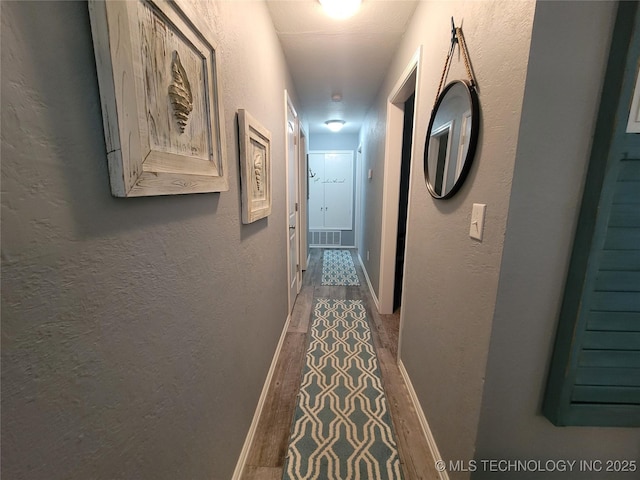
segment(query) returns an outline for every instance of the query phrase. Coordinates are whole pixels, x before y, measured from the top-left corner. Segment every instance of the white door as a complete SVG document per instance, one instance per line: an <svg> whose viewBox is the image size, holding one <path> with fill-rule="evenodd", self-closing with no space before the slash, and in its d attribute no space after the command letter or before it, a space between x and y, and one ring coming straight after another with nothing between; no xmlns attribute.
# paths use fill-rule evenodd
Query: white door
<svg viewBox="0 0 640 480"><path fill-rule="evenodd" d="M349 151L339 152L309 153L309 228L313 230L352 230L353 223L353 152Z"/></svg>
<svg viewBox="0 0 640 480"><path fill-rule="evenodd" d="M287 149L286 153L287 161L287 181L288 185L287 196L288 222L288 275L289 291L288 295L289 307L289 313L293 310L294 303L297 295L300 290L300 280L301 272L299 267L298 254L298 237L297 232L298 228L297 195L298 191L297 187L298 183L297 164L297 138L298 134L297 115L291 104L288 94L285 94L286 100L286 117Z"/></svg>
<svg viewBox="0 0 640 480"><path fill-rule="evenodd" d="M325 154L325 167L324 172L325 182L324 203L325 201L324 216L324 222L325 228L340 230L351 230L353 227L353 152L339 153L329 153Z"/></svg>

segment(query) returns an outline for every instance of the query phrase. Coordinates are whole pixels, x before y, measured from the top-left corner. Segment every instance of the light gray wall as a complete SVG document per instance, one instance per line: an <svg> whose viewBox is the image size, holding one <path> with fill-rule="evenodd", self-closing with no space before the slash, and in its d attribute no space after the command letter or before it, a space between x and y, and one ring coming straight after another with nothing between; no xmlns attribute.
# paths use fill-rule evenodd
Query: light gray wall
<svg viewBox="0 0 640 480"><path fill-rule="evenodd" d="M309 138L309 150L350 150L357 151L359 143L359 135L354 133L328 133L324 134L311 132Z"/></svg>
<svg viewBox="0 0 640 480"><path fill-rule="evenodd" d="M360 143L362 147L362 166L359 177L356 181L360 181L361 188L360 195L361 234L358 239L357 247L371 285L377 297L379 293L379 283L382 219L382 206L384 181L384 146L386 122L386 96L392 87L384 85L375 102L367 115L360 131ZM399 75L398 67L391 70L386 82L388 84L393 73ZM369 169L372 173L372 177L368 178Z"/></svg>
<svg viewBox="0 0 640 480"><path fill-rule="evenodd" d="M352 225L355 225L356 212L355 211L357 189L355 186L357 179L356 175L357 169L357 151L359 144L359 138L358 134L352 133L343 133L337 132L324 134L314 133L310 133L310 151L319 150L351 150L354 154L354 186L353 190L354 194L354 205L352 221ZM355 246L355 231L353 228L350 230L343 230L341 234L341 245L346 246Z"/></svg>
<svg viewBox="0 0 640 480"><path fill-rule="evenodd" d="M639 429L567 427L556 427L540 414L570 256L605 70L616 6L615 2L540 2L536 8L533 35L499 285L492 333L476 454L478 458L582 459L586 460L627 459L640 459L640 433ZM576 469L572 474L564 473L561 478L603 478L603 473L585 473ZM518 478L540 478L538 474L519 474ZM473 478L495 478L490 474L477 474ZM607 472L606 478L617 478L613 472ZM630 478L634 475L625 474L618 478Z"/></svg>
<svg viewBox="0 0 640 480"><path fill-rule="evenodd" d="M58 2L2 2L2 477L9 479L177 479L228 480L232 475L287 314L286 240L283 89L291 86L280 46L264 2L197 2L197 6L219 36L231 191L217 194L121 199L111 197L87 2ZM273 214L246 227L241 224L236 118L236 109L245 108L273 133Z"/></svg>
<svg viewBox="0 0 640 480"><path fill-rule="evenodd" d="M423 176L422 157L414 159L409 214L402 320L401 358L411 379L444 460L473 458L482 396L483 383L500 269L524 88L534 8L534 2L470 1L466 2L428 2L420 6L421 22L413 24L407 39L414 40L407 52L407 58L421 42L425 47L418 85L417 152L424 152L426 131L450 37L450 16L464 25L464 34L479 87L480 115L480 132L475 159L465 183L453 198L446 200L435 200L428 193ZM473 202L487 204L483 241L479 242L468 237ZM466 78L463 60L456 55L448 79ZM466 478L466 474L450 473L452 479Z"/></svg>
<svg viewBox="0 0 640 480"><path fill-rule="evenodd" d="M444 2L420 2L376 103L362 131L365 160L373 170L373 179L367 183L365 248L370 249L370 261L365 264L374 285L378 283L385 122L387 96L420 45L424 48L418 74L415 151L412 166L402 311L401 358L409 374L441 453L445 459L472 459L482 396L482 391L508 208L534 8L533 1L513 2L490 1ZM433 200L424 184L423 157L426 131L450 39L451 16L464 25L464 34L480 89L481 126L478 151L466 182L452 200ZM468 237L472 203L487 203L487 217L482 244ZM448 79L467 78L463 62L456 54ZM464 478L464 475L451 474L451 479Z"/></svg>
<svg viewBox="0 0 640 480"><path fill-rule="evenodd" d="M541 24L536 27L531 69L527 72L536 2L466 1L425 1L419 5L378 96L360 133L363 147L363 219L365 233L359 246L374 288L378 286L387 97L419 44L424 46L418 80L415 150L418 156L413 158L401 328L401 356L443 458L467 461L474 458L529 458L535 454L550 457L555 450L576 454L583 445L593 457L598 443L614 442L600 451L621 458L637 458L638 433L621 430L588 429L598 440L577 439L581 429L561 431L538 415L553 338L555 323L585 165L611 25L614 3L539 3ZM424 184L423 167L424 137L449 43L451 15L462 26L478 83L481 115L479 144L474 163L463 187L451 200L432 200ZM468 237L472 203L488 204L482 243ZM462 60L456 56L448 78L466 78ZM469 479L469 472L449 472L451 479ZM368 168L373 169L373 179L365 179ZM556 7L561 19L552 19ZM576 446L559 446L576 440Z"/></svg>

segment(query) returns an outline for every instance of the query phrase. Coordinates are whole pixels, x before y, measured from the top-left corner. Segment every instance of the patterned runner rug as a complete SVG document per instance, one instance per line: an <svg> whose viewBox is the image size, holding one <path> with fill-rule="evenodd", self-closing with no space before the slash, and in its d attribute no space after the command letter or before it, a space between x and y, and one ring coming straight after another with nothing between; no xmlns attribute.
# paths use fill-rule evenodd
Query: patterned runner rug
<svg viewBox="0 0 640 480"><path fill-rule="evenodd" d="M323 256L322 285L360 285L356 270L350 251L346 250L325 250Z"/></svg>
<svg viewBox="0 0 640 480"><path fill-rule="evenodd" d="M303 377L283 474L283 480L319 479L324 480L353 480L402 479L400 463L387 403L381 384L379 367L372 343L364 306L360 300L342 300L318 299L314 309Z"/></svg>

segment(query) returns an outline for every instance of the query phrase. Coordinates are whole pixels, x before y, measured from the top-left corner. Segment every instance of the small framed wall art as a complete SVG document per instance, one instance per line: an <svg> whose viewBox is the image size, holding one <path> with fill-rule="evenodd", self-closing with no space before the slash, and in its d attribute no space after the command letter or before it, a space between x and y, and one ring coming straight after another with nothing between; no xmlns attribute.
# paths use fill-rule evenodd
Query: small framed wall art
<svg viewBox="0 0 640 480"><path fill-rule="evenodd" d="M173 2L162 0L135 0L123 2L88 0L100 93L111 187L113 196L126 197L228 191L228 178L225 154L223 113L219 79L220 61L214 36L206 22L185 1Z"/></svg>
<svg viewBox="0 0 640 480"><path fill-rule="evenodd" d="M245 109L239 109L238 113L241 177L242 203L242 223L247 224L270 215L272 202L271 191L271 133L256 120Z"/></svg>

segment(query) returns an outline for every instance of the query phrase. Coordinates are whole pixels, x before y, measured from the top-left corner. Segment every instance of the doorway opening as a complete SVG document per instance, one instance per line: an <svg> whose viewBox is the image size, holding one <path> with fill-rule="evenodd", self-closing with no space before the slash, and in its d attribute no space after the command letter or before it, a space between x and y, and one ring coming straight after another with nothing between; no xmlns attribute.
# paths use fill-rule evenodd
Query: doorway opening
<svg viewBox="0 0 640 480"><path fill-rule="evenodd" d="M405 248L407 236L411 178L411 158L416 155L414 138L416 93L421 48L419 48L396 83L388 98L386 130L382 222L378 307L381 314L393 314L401 303Z"/></svg>
<svg viewBox="0 0 640 480"><path fill-rule="evenodd" d="M395 312L401 305L403 276L404 268L406 237L406 231L408 212L409 191L411 164L411 154L413 142L413 129L415 105L415 90L404 104L404 115L400 181L396 251L393 310Z"/></svg>

